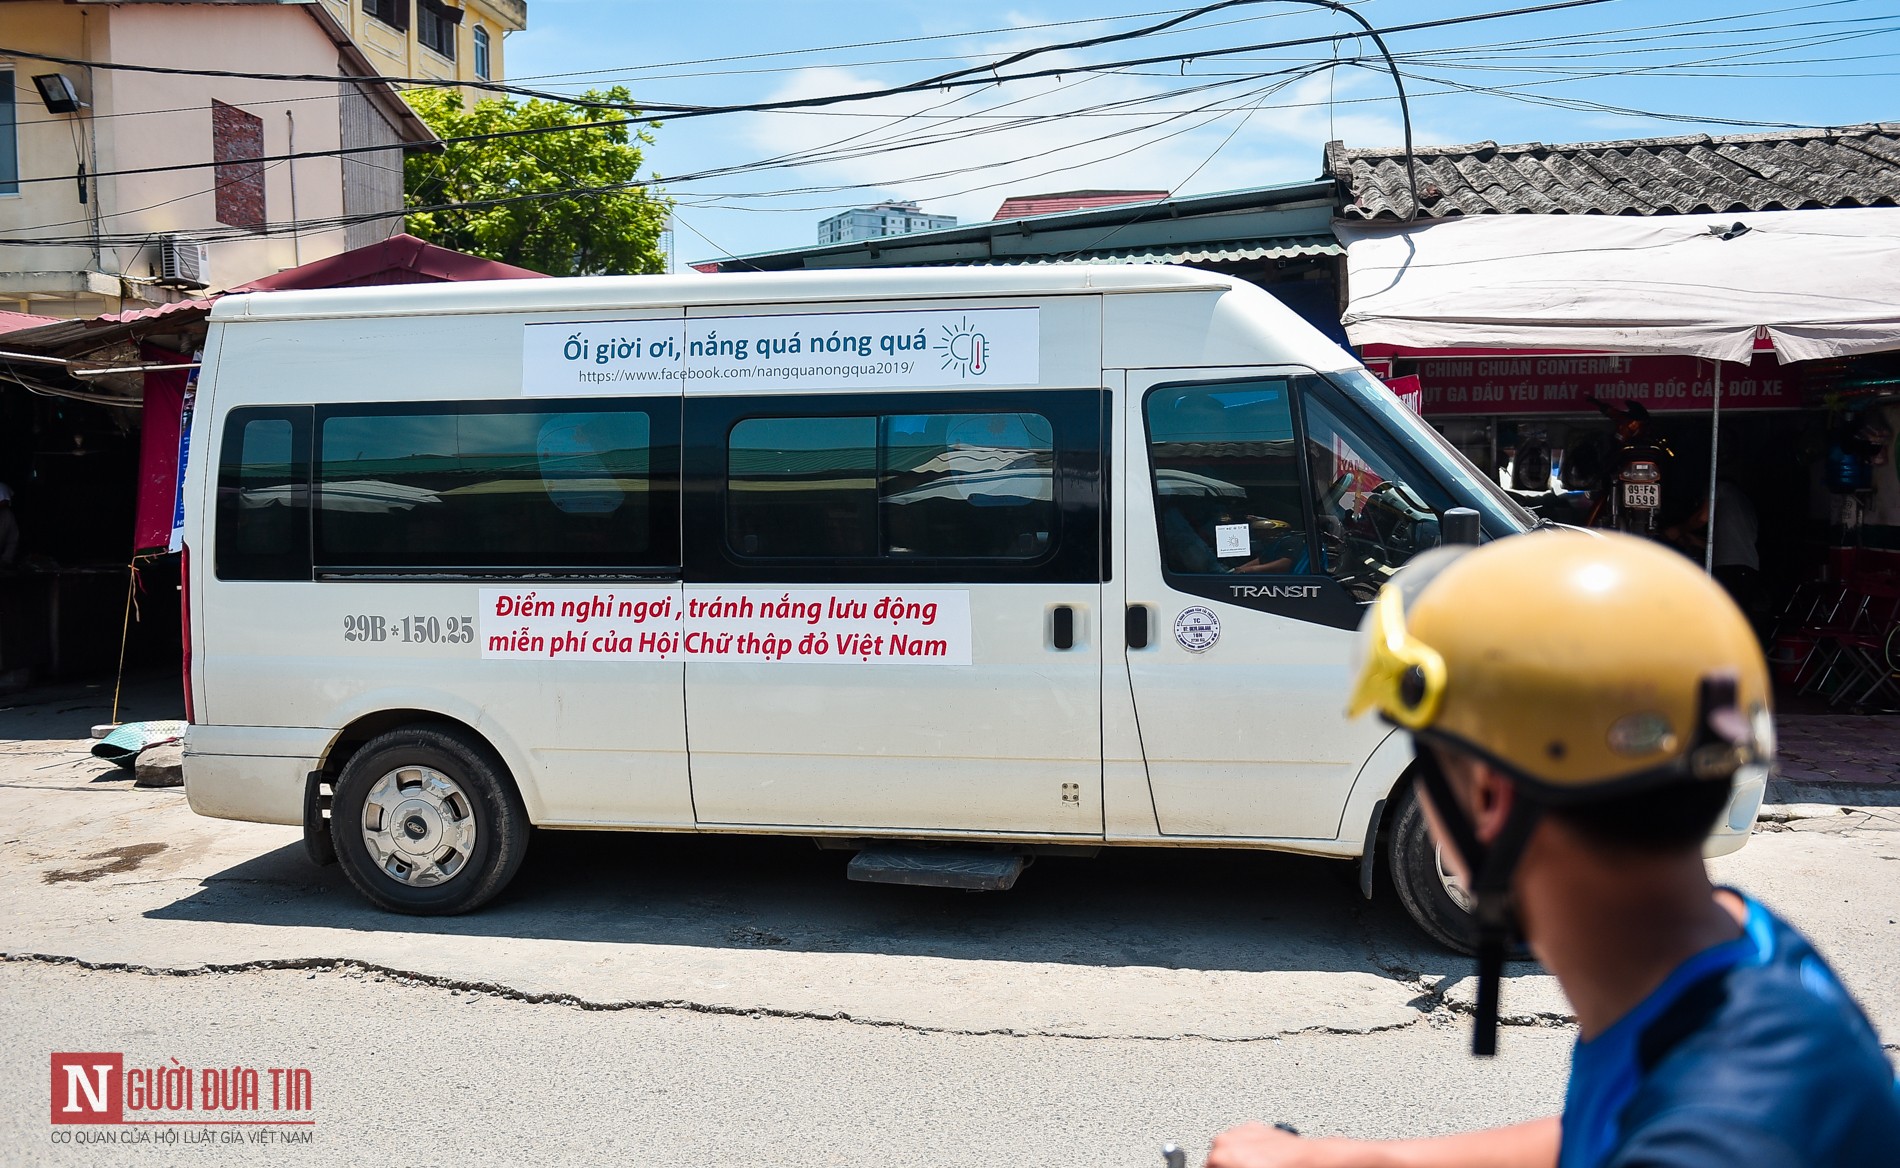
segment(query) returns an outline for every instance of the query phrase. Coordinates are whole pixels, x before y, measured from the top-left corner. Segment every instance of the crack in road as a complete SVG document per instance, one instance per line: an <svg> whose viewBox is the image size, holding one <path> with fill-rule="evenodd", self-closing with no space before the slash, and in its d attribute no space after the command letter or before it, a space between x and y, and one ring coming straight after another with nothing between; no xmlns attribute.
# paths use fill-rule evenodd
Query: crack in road
<svg viewBox="0 0 1900 1168"><path fill-rule="evenodd" d="M1155 1041L1195 1040L1220 1043L1264 1042L1305 1035L1361 1036L1408 1029L1433 1020L1444 1004L1440 994L1433 1008L1419 1008L1417 998L1405 1004L1419 1010L1418 1016L1408 1021L1356 1027L1313 1025L1248 1036L1222 1036L1186 1031L1168 1035L1079 1033L1050 1029L1003 1027L979 1029L930 1025L885 1018L861 1017L845 1011L796 1010L763 1006L732 1006L681 999L595 1000L564 992L531 992L495 982L469 980L417 972L360 960L318 957L267 959L186 967L160 967L127 962L101 962L54 954L30 953L0 953L0 963L75 968L93 972L181 978L277 971L297 971L386 978L396 984L446 990L532 1005L550 1005L597 1012L676 1011L719 1016L833 1022L961 1037L1059 1038L1086 1041ZM1513 1019L1500 1019L1501 1026L1526 1025Z"/></svg>
<svg viewBox="0 0 1900 1168"><path fill-rule="evenodd" d="M1434 975L1410 966L1384 952L1377 942L1362 906L1355 906L1354 923L1359 931L1362 950L1370 963L1391 979L1414 990L1419 995L1405 1004L1419 1010L1426 1018L1448 1018L1453 1015L1476 1016L1476 1004L1451 998L1446 991L1460 979L1451 975ZM1557 1029L1576 1025L1574 1015L1547 1011L1507 1012L1501 1007L1498 1024L1503 1027Z"/></svg>

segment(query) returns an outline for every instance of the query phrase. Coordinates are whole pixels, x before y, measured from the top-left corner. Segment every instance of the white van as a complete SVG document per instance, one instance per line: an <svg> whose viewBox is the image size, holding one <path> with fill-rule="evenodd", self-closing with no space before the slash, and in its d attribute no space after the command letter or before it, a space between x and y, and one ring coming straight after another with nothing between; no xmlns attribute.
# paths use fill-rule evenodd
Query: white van
<svg viewBox="0 0 1900 1168"><path fill-rule="evenodd" d="M1363 602L1414 553L1437 542L1447 508L1476 510L1486 539L1526 530L1533 521L1346 354L1254 285L1190 269L1078 266L521 281L257 294L220 299L212 315L187 467L188 799L201 815L303 826L314 857L335 858L375 904L413 914L465 912L499 893L522 862L530 827L793 834L859 851L854 876L1005 888L1031 854L1109 845L1248 847L1359 858L1366 890L1380 839L1406 905L1433 935L1457 944L1462 915L1409 797L1407 741L1377 721L1344 719L1348 650ZM1717 846L1740 847L1753 803Z"/></svg>

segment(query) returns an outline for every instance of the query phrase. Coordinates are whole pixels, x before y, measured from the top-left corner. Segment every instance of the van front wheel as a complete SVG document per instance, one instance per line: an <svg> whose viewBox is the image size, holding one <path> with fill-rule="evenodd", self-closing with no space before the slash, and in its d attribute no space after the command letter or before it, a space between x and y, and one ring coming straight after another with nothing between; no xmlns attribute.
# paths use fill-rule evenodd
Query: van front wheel
<svg viewBox="0 0 1900 1168"><path fill-rule="evenodd" d="M1431 939L1461 954L1475 954L1476 927L1470 897L1444 861L1441 851L1433 839L1413 786L1407 778L1390 828L1387 858L1392 881L1399 898L1411 918Z"/></svg>
<svg viewBox="0 0 1900 1168"><path fill-rule="evenodd" d="M330 826L340 866L358 891L385 910L417 915L450 915L469 911L489 901L510 882L525 856L529 825L520 798L501 763L484 744L454 727L416 726L388 732L368 742L349 759L335 785Z"/></svg>

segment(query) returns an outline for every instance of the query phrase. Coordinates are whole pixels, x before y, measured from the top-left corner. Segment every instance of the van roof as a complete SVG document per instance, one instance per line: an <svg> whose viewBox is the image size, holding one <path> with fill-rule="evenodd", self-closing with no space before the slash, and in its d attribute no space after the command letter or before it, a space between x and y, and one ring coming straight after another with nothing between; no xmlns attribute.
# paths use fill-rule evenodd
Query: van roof
<svg viewBox="0 0 1900 1168"><path fill-rule="evenodd" d="M935 268L602 277L457 282L234 294L218 298L210 315L213 321L426 314L589 311L777 303L983 297L1021 297L1090 293L1222 291L1245 285L1231 276L1166 265L1075 265L1070 266Z"/></svg>

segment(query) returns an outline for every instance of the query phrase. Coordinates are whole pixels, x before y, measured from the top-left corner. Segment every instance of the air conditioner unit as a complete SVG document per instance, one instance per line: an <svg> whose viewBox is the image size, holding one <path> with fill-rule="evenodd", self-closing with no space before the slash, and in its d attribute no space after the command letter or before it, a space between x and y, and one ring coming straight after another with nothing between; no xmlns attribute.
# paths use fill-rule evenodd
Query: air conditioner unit
<svg viewBox="0 0 1900 1168"><path fill-rule="evenodd" d="M201 289L207 287L209 282L208 262L205 244L174 237L161 240L160 247L158 285L186 289Z"/></svg>

